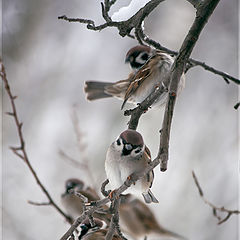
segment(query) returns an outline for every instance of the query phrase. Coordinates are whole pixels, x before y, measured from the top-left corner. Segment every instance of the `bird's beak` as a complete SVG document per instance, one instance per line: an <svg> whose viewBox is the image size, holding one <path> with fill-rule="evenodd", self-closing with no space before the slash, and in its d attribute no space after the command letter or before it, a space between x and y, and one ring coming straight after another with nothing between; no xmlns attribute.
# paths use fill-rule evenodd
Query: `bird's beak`
<svg viewBox="0 0 240 240"><path fill-rule="evenodd" d="M67 195L69 195L69 189L65 189L67 190L65 192L61 194L61 197L63 197Z"/></svg>
<svg viewBox="0 0 240 240"><path fill-rule="evenodd" d="M62 193L61 196L62 198L66 196L68 193L66 192Z"/></svg>
<svg viewBox="0 0 240 240"><path fill-rule="evenodd" d="M133 61L134 59L134 57L132 56L126 56L125 61L125 63L128 63Z"/></svg>

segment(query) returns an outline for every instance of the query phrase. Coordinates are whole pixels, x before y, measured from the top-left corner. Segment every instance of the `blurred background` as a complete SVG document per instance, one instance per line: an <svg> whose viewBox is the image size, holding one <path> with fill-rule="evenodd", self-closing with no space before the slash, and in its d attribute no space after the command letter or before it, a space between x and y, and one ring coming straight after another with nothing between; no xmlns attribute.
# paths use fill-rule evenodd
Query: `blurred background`
<svg viewBox="0 0 240 240"><path fill-rule="evenodd" d="M130 69L124 62L125 55L129 48L137 44L136 40L119 37L117 29L111 28L98 32L87 30L85 25L74 23L69 23L57 18L62 15L93 19L99 24L104 22L101 16L100 1L88 0L55 1L19 0L3 0L3 57L8 79L14 95L18 96L16 103L19 116L22 122L26 148L29 158L40 179L56 202L61 206L60 195L64 190L64 183L67 178L74 177L80 178L98 189L105 179L104 164L106 151L111 142L127 127L128 118L120 111L121 101L114 99L101 100L94 102L86 102L83 90L85 80L116 81L127 77ZM206 197L219 207L224 206L229 209L238 209L238 113L233 107L238 100L238 87L232 83L228 85L221 77L206 71L199 67L194 67L186 74L186 86L176 104L171 133L169 166L167 172L161 173L158 166L155 170L155 180L152 190L160 203L150 205L160 223L167 228L191 239L200 240L214 240L238 239L238 216L234 215L226 222L217 226L217 220L213 216L211 208L202 201L193 180L191 170L195 171ZM12 118L3 113L3 162L2 166L3 196L2 200L3 226L3 239L35 239L59 239L69 227L61 215L51 206L39 207L28 204L28 200L39 202L47 201L24 162L9 151L9 146L19 146L15 124ZM222 0L209 20L200 37L193 52L192 57L237 77L238 71L238 2L234 0ZM170 49L178 50L194 19L195 9L185 0L169 0L160 4L145 21L145 31L149 36ZM154 157L158 154L159 136L164 109L148 111L140 120L138 131L142 134ZM75 166L59 153L60 149L71 158L87 163L94 179L89 178L87 172ZM77 124L81 132L81 151L72 119L78 118ZM11 111L8 97L3 90L3 112ZM120 0L111 10L111 15L121 7L129 4L130 0Z"/></svg>

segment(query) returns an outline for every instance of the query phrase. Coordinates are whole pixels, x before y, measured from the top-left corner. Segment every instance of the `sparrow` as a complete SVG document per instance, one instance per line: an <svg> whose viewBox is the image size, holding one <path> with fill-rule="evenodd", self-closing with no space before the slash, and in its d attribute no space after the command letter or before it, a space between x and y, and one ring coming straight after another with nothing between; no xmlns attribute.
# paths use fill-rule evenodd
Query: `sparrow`
<svg viewBox="0 0 240 240"><path fill-rule="evenodd" d="M108 231L107 227L105 230L103 227L104 225L102 221L98 219L94 218L95 226L92 227L88 219L85 219L80 225L81 232L78 238L80 240L105 240L105 237ZM121 240L120 236L114 235L112 239L115 240Z"/></svg>
<svg viewBox="0 0 240 240"><path fill-rule="evenodd" d="M142 102L144 100L153 92L159 87L163 85L166 91L160 95L153 105L154 106L162 106L166 104L168 95L167 90L168 92L169 85L165 86L163 82L169 72L174 61L174 58L170 55L162 51L153 49L148 46L144 45L139 45L132 48L128 51L126 55L125 62L130 64L132 71L129 75L127 79L121 80L114 83L109 82L87 81L85 83L84 91L85 91L87 100L91 100L90 101L103 98L114 97L124 100L121 108L122 110L126 102L129 102L137 104ZM177 96L181 91L185 84L185 75L183 74L180 80L178 87Z"/></svg>
<svg viewBox="0 0 240 240"><path fill-rule="evenodd" d="M117 140L113 142L110 146L107 151L105 163L105 169L107 177L111 186L111 189L114 190L120 187L124 182L128 178L134 173L138 173L144 171L147 166L151 163L151 155L149 150L145 144L142 137L140 133L134 130L128 129L121 133ZM125 193L134 193L138 196L140 192L141 193L146 203L152 203L150 202L158 203L158 201L153 194L150 189L151 188L154 176L153 171L150 172L140 179L138 181L125 191Z"/></svg>
<svg viewBox="0 0 240 240"><path fill-rule="evenodd" d="M100 200L100 198L94 189L85 185L83 181L79 180L80 179L71 178L66 181L65 186L65 191L61 196L61 200L62 204L66 210L67 214L68 214L73 218L75 219L81 215L83 211L83 201L77 196L72 193L68 191L73 190L80 193L88 199L88 202ZM109 224L111 220L111 215L108 211L109 207L105 205L102 208L103 211L96 211L93 215L93 216L102 220L107 224Z"/></svg>
<svg viewBox="0 0 240 240"><path fill-rule="evenodd" d="M137 239L144 239L145 236L150 236L150 235L158 237L172 237L178 239L187 239L180 235L166 229L158 223L153 213L148 206L138 199L134 198L131 194L129 194L121 198L121 203L119 209L120 219L120 223L123 227L123 231L129 234L132 238Z"/></svg>

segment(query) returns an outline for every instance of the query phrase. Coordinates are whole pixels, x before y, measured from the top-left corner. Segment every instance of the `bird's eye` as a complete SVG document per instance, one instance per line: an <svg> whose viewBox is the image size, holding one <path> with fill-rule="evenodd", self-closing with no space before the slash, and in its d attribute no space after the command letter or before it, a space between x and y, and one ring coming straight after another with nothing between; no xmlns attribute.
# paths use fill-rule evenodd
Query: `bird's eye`
<svg viewBox="0 0 240 240"><path fill-rule="evenodd" d="M131 144L125 144L125 148L129 151L129 150L133 150L131 149L133 148Z"/></svg>
<svg viewBox="0 0 240 240"><path fill-rule="evenodd" d="M67 186L68 189L70 189L74 187L74 184L72 183L68 183Z"/></svg>
<svg viewBox="0 0 240 240"><path fill-rule="evenodd" d="M142 150L140 148L136 150L135 151L136 154L140 152Z"/></svg>
<svg viewBox="0 0 240 240"><path fill-rule="evenodd" d="M121 145L120 138L119 140L118 138L117 143L118 146Z"/></svg>
<svg viewBox="0 0 240 240"><path fill-rule="evenodd" d="M144 60L148 60L149 57L147 53L145 53L140 57Z"/></svg>

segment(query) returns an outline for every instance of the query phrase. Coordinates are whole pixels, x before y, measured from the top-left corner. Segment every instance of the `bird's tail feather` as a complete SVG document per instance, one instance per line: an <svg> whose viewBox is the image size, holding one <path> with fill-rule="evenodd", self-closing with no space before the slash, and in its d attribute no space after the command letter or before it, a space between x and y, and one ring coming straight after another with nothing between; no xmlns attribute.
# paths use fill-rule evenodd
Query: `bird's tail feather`
<svg viewBox="0 0 240 240"><path fill-rule="evenodd" d="M158 203L159 202L153 194L150 189L149 189L147 193L146 192L142 193L143 196L146 203L153 203L151 202Z"/></svg>
<svg viewBox="0 0 240 240"><path fill-rule="evenodd" d="M188 240L187 238L181 235L166 229L160 228L157 232L156 230L156 234L158 234L162 236L164 235L172 237L176 239L183 240Z"/></svg>
<svg viewBox="0 0 240 240"><path fill-rule="evenodd" d="M93 100L97 100L98 99L111 97L113 96L105 92L106 87L107 87L113 84L114 83L104 82L90 81L86 81L85 84L84 90L86 94L86 98L91 101Z"/></svg>

